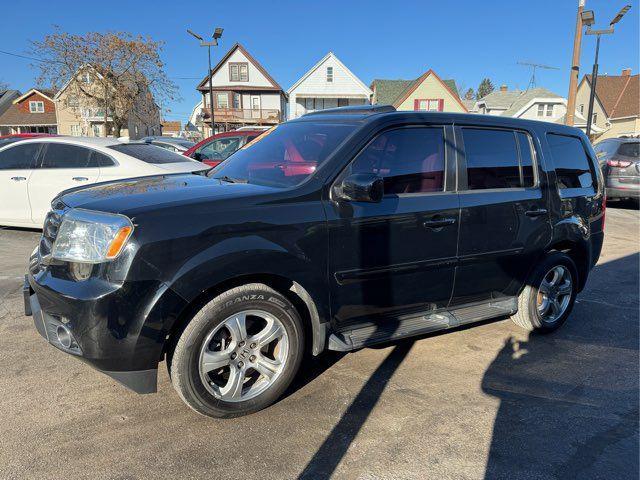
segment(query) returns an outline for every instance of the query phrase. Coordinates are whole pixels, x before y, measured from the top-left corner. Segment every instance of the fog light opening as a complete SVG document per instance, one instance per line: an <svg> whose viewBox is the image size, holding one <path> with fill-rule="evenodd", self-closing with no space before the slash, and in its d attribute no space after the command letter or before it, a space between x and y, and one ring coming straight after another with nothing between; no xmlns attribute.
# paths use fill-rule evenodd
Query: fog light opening
<svg viewBox="0 0 640 480"><path fill-rule="evenodd" d="M57 339L62 346L67 349L71 347L72 343L72 337L70 332L64 325L59 325L56 330Z"/></svg>

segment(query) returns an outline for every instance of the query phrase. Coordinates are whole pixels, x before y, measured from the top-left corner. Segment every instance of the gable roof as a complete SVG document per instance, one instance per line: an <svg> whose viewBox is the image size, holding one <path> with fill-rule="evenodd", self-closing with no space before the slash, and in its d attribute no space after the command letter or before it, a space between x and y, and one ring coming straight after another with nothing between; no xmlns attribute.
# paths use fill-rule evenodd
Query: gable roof
<svg viewBox="0 0 640 480"><path fill-rule="evenodd" d="M44 97L53 102L53 98L55 97L56 91L52 89L44 88L32 88L21 96L13 100L13 103L16 104L22 101L30 96L35 93L37 93Z"/></svg>
<svg viewBox="0 0 640 480"><path fill-rule="evenodd" d="M427 77L432 76L442 84L446 90L448 90L463 108L465 111L469 111L461 100L454 79L443 80L431 69L430 69L415 80L395 80L375 79L372 83L372 88L375 88L377 104L389 104L397 107L405 101L424 81Z"/></svg>
<svg viewBox="0 0 640 480"><path fill-rule="evenodd" d="M344 65L332 51L330 51L297 81L288 89L287 93L289 94L308 78L313 73L325 63L329 59L333 59L347 74L363 91L366 95L371 95L372 93L371 89L364 84L353 72Z"/></svg>
<svg viewBox="0 0 640 480"><path fill-rule="evenodd" d="M608 118L619 118L640 115L640 75L622 75L618 76L598 75L596 87L596 95ZM582 82L586 81L591 89L592 81L592 75L584 75Z"/></svg>
<svg viewBox="0 0 640 480"><path fill-rule="evenodd" d="M514 116L519 113L523 108L536 99L544 99L548 102L549 99L558 99L561 103L565 98L544 88L534 88L529 90L520 93L520 94L507 109L503 112L503 116Z"/></svg>
<svg viewBox="0 0 640 480"><path fill-rule="evenodd" d="M227 61L236 50L241 51L244 56L257 68L272 85L273 89L282 91L282 88L255 58L250 55L249 52L239 43L237 41L212 70L210 74L213 76ZM195 89L203 91L208 91L208 83L209 75L207 75L198 85ZM255 89L263 89L266 87L259 87Z"/></svg>

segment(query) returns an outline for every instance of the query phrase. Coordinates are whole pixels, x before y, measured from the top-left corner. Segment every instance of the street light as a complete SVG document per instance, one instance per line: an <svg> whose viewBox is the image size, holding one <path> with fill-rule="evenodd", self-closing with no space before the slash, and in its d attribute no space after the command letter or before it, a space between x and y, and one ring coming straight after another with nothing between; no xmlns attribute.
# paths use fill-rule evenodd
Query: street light
<svg viewBox="0 0 640 480"><path fill-rule="evenodd" d="M214 103L213 97L212 82L211 57L211 46L218 46L218 41L221 37L223 32L223 28L216 27L212 36L212 41L206 42L203 37L195 33L191 30L187 28L187 32L199 41L201 46L206 46L208 50L208 73L210 112L211 110L211 125L212 135L215 135Z"/></svg>
<svg viewBox="0 0 640 480"><path fill-rule="evenodd" d="M590 23L587 23L588 27L585 35L596 35L597 37L594 65L593 66L591 88L589 100L587 124L586 125L586 134L588 138L591 133L593 114L594 102L596 90L598 71L598 60L601 35L613 34L615 26L630 9L632 5L625 5L611 21L608 29L598 30L592 30L591 25L595 24L595 18L593 13L591 10L591 16Z"/></svg>

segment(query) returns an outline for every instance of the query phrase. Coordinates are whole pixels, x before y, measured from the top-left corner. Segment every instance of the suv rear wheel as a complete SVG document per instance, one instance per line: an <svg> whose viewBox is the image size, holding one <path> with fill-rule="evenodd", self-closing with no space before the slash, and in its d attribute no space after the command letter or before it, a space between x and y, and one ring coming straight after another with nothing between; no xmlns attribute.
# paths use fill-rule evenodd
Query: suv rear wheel
<svg viewBox="0 0 640 480"><path fill-rule="evenodd" d="M302 359L304 342L301 319L293 305L283 296L266 285L256 283L234 288L220 295L204 306L194 317L179 338L171 359L170 372L172 383L186 404L199 413L215 417L233 417L255 412L268 406L277 400L293 380Z"/></svg>
<svg viewBox="0 0 640 480"><path fill-rule="evenodd" d="M561 252L554 252L547 256L544 260L533 272L528 283L520 294L518 301L518 312L511 317L516 324L528 330L534 330L542 332L549 332L558 328L565 322L572 310L577 293L577 270L573 261L569 256Z"/></svg>

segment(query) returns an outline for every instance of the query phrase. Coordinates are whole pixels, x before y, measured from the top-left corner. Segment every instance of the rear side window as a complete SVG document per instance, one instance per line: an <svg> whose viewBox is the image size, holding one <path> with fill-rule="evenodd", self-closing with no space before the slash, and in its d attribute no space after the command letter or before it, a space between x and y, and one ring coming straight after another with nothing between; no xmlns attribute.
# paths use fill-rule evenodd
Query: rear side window
<svg viewBox="0 0 640 480"><path fill-rule="evenodd" d="M372 141L357 157L351 165L351 173L375 173L384 179L384 194L395 194L437 192L443 191L445 162L445 151L444 132L443 128L422 127L392 130L381 134Z"/></svg>
<svg viewBox="0 0 640 480"><path fill-rule="evenodd" d="M150 164L164 164L190 161L187 157L153 145L144 143L131 143L127 144L113 145L106 148L108 148L130 156Z"/></svg>
<svg viewBox="0 0 640 480"><path fill-rule="evenodd" d="M633 143L625 143L621 144L618 150L618 155L638 158L640 155L640 142Z"/></svg>
<svg viewBox="0 0 640 480"><path fill-rule="evenodd" d="M516 135L518 139L520 158L521 185L524 187L533 187L535 183L534 168L533 155L534 149L531 138L529 135L523 132L517 132Z"/></svg>
<svg viewBox="0 0 640 480"><path fill-rule="evenodd" d="M0 170L23 169L34 169L35 161L42 143L29 143L27 144L17 145L7 149L0 151Z"/></svg>
<svg viewBox="0 0 640 480"><path fill-rule="evenodd" d="M547 138L555 166L556 174L559 188L563 189L572 188L587 188L593 186L593 179L588 158L580 138L556 134L548 134Z"/></svg>
<svg viewBox="0 0 640 480"><path fill-rule="evenodd" d="M92 150L81 146L58 143L48 143L45 150L42 161L41 168L90 168L99 166L92 159Z"/></svg>
<svg viewBox="0 0 640 480"><path fill-rule="evenodd" d="M533 185L533 164L530 147L525 147L524 152L529 151L529 158L522 159L529 164L521 167L518 153L517 136L514 131L485 129L462 128L467 166L468 189L473 190L511 188L517 188ZM526 169L528 178L525 182L523 169Z"/></svg>

